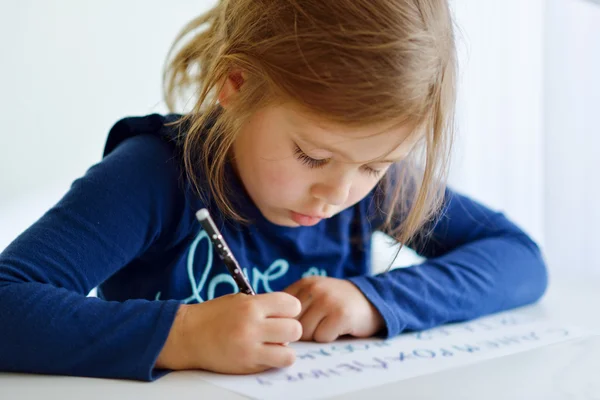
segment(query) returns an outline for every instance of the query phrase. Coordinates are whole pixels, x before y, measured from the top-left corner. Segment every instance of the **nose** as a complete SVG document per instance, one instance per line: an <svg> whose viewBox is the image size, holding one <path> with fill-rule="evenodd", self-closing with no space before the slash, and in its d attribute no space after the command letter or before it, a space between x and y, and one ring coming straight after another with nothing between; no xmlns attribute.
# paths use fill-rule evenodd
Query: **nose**
<svg viewBox="0 0 600 400"><path fill-rule="evenodd" d="M313 196L329 205L339 206L344 204L348 199L351 186L351 180L336 179L336 182L321 183L315 184L311 189L311 193Z"/></svg>

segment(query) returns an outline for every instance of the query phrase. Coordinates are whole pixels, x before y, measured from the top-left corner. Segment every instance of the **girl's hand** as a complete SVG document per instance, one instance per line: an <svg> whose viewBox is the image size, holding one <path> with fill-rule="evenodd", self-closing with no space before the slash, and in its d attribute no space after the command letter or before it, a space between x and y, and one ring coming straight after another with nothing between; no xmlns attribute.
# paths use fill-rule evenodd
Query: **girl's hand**
<svg viewBox="0 0 600 400"><path fill-rule="evenodd" d="M302 309L298 299L282 292L251 296L239 293L220 297L200 304L181 305L166 342L156 362L156 367L176 370L189 369L200 369L229 374L246 374L259 372L272 368L279 368L289 366L295 362L295 353L293 349L282 344L299 340L302 333L302 326L295 318Z"/></svg>
<svg viewBox="0 0 600 400"><path fill-rule="evenodd" d="M318 276L312 276L299 280L283 291L298 298L302 304L302 311L296 318L301 322L303 330L301 340L307 341L312 340L319 342L331 342L343 335L351 335L357 337L369 337L380 331L384 326L383 317L357 287L348 280Z"/></svg>

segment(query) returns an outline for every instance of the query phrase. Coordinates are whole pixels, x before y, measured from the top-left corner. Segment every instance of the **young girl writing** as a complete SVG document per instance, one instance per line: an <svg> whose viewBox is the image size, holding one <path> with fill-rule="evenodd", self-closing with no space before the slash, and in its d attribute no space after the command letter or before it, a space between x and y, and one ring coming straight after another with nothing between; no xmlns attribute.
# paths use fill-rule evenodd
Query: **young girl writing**
<svg viewBox="0 0 600 400"><path fill-rule="evenodd" d="M171 370L202 369L226 373L251 373L294 363L294 350L285 343L303 340L330 342L343 335L392 337L406 330L420 330L448 322L465 320L537 301L547 285L545 265L536 243L504 216L441 185L451 139L455 92L456 59L451 17L446 0L223 0L208 13L192 21L177 39L165 73L166 102L174 113L179 94L196 93L194 109L186 113L123 118L110 130L102 161L90 168L50 210L10 244L0 256L0 370L146 380L154 380ZM370 242L374 230L385 231L426 258L422 264L374 275L370 274ZM207 207L257 295L241 295L194 214ZM98 298L85 296L98 285Z"/></svg>

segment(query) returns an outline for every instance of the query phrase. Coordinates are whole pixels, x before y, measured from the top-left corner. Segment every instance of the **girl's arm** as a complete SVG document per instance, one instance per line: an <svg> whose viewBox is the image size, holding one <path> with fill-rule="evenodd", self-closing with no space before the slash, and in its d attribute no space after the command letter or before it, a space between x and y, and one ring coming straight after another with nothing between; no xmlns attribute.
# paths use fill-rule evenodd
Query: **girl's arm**
<svg viewBox="0 0 600 400"><path fill-rule="evenodd" d="M387 329L386 336L394 336L406 330L420 330L451 322L467 320L534 302L542 296L547 286L547 273L545 263L538 247L531 238L502 214L495 212L465 196L446 190L443 210L429 238L419 237L409 246L428 259L419 265L394 270L374 276L364 276L351 278L384 317Z"/></svg>
<svg viewBox="0 0 600 400"><path fill-rule="evenodd" d="M175 214L184 209L184 196L177 186L178 171L169 145L157 136L143 135L126 140L98 164L89 169L85 176L75 181L66 196L8 246L0 255L0 371L7 371L152 380L163 374L152 367L168 335L179 306L177 301L132 300L121 303L86 297L93 288L154 245L163 245L179 219Z"/></svg>

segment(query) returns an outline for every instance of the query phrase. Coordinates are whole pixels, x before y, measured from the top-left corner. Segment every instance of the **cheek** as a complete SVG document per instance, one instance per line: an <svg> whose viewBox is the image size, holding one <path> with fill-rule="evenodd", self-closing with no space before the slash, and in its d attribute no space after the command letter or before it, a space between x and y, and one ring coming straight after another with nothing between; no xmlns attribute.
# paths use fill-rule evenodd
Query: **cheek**
<svg viewBox="0 0 600 400"><path fill-rule="evenodd" d="M356 204L360 201L374 188L378 181L373 179L366 178L364 179L360 179L355 182L350 190L346 207Z"/></svg>
<svg viewBox="0 0 600 400"><path fill-rule="evenodd" d="M283 198L298 197L301 192L305 189L305 181L303 171L300 170L293 159L287 160L276 161L265 161L261 163L259 174L260 175L261 186L271 193L274 197Z"/></svg>
<svg viewBox="0 0 600 400"><path fill-rule="evenodd" d="M260 180L262 185L272 187L276 189L284 187L289 183L289 173L283 168L278 167L279 163L271 163L265 162L261 167L259 171L260 175Z"/></svg>

